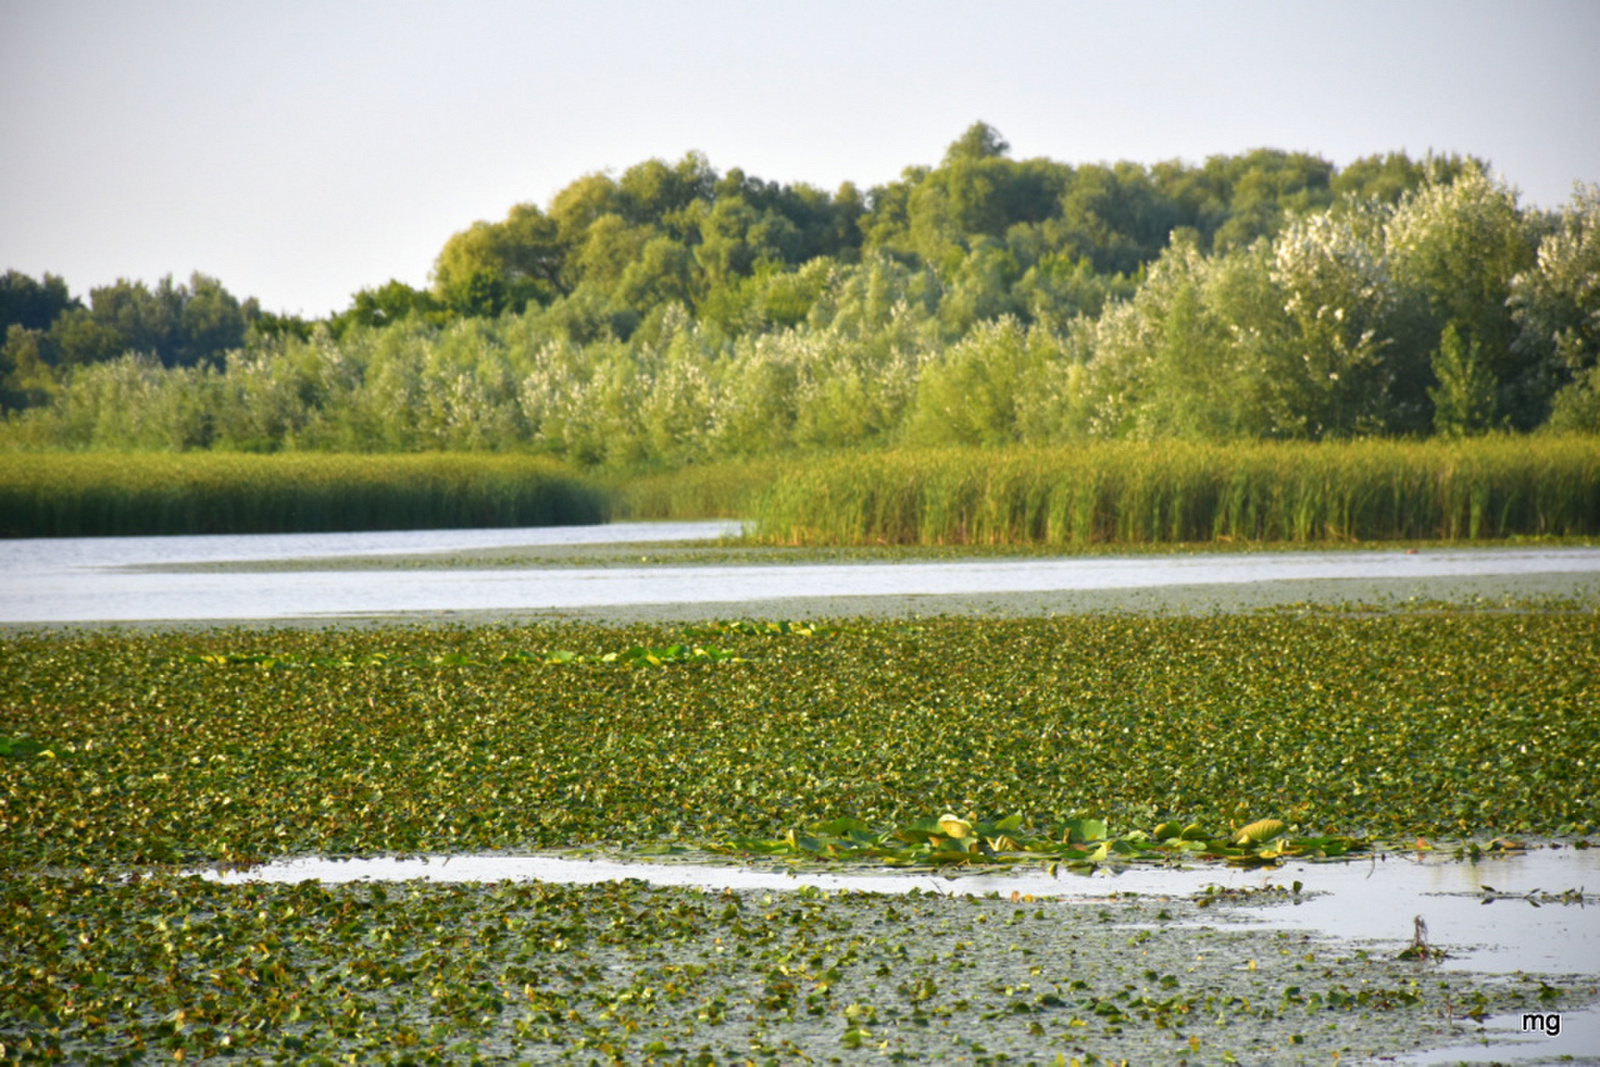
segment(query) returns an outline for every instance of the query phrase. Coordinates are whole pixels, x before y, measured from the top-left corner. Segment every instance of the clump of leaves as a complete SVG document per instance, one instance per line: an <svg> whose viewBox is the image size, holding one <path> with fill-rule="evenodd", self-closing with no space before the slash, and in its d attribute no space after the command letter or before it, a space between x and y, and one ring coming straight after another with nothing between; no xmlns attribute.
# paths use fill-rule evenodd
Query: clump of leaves
<svg viewBox="0 0 1600 1067"><path fill-rule="evenodd" d="M713 622L689 629L688 633L693 636L702 636L735 634L759 636L783 636L787 635L808 636L837 632L837 628L821 624L796 621L775 621L755 622L742 620L712 621Z"/></svg>
<svg viewBox="0 0 1600 1067"><path fill-rule="evenodd" d="M1266 812L1301 833L1390 841L1489 839L1490 853L1525 835L1584 836L1600 825L1600 726L1593 679L1600 675L1600 615L1591 612L1401 611L1374 614L1284 613L1204 617L859 620L822 637L745 631L695 638L679 626L378 627L345 631L247 630L14 634L0 642L0 737L46 741L58 758L6 759L0 810L0 868L191 862L310 853L444 852L662 843L693 848L740 838L772 839L844 816L862 820L869 835L945 812L1096 813L1166 844L1151 857L1191 855L1171 838L1241 850L1275 849L1280 838L1234 840ZM1107 852L1112 863L1140 842L1125 834ZM729 653L745 663L694 657L695 647Z"/></svg>
<svg viewBox="0 0 1600 1067"><path fill-rule="evenodd" d="M1428 932L1426 923L1421 915L1416 915L1413 920L1414 928L1412 942L1399 953L1397 958L1403 960L1418 960L1423 961L1444 959L1448 954L1443 949L1429 944L1427 940Z"/></svg>
<svg viewBox="0 0 1600 1067"><path fill-rule="evenodd" d="M1020 813L993 821L947 813L936 818L926 817L879 830L858 819L845 817L814 824L804 830L791 829L776 839L737 838L715 846L716 851L792 859L882 863L886 865L952 867L1039 862L1086 871L1101 865L1147 862L1173 863L1187 860L1222 861L1235 866L1275 866L1286 858L1334 859L1371 849L1370 841L1340 835L1290 837L1282 820L1264 818L1227 835L1212 834L1198 824L1162 823L1153 833L1137 830L1112 835L1103 819L1090 818L1063 819L1044 831L1027 831Z"/></svg>
<svg viewBox="0 0 1600 1067"><path fill-rule="evenodd" d="M597 654L582 654L568 650L556 650L546 653L506 652L491 660L482 660L465 653L455 652L425 657L394 657L384 653L376 653L359 658L297 655L292 653L240 653L236 652L189 654L179 657L181 662L220 666L251 665L265 669L294 666L326 668L383 667L478 667L494 665L561 665L591 663L618 663L632 667L659 666L675 663L702 662L745 662L745 657L715 647L675 643L662 646L631 645L627 649Z"/></svg>
<svg viewBox="0 0 1600 1067"><path fill-rule="evenodd" d="M32 757L48 750L43 743L28 737L11 738L0 736L0 758L23 759Z"/></svg>

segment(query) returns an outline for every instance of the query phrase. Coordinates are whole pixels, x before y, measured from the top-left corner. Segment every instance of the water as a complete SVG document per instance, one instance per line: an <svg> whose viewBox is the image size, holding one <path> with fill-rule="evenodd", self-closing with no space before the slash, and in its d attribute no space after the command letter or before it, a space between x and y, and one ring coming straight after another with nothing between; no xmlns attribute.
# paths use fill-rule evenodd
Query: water
<svg viewBox="0 0 1600 1067"><path fill-rule="evenodd" d="M1596 1063L1600 1053L1600 1010L1558 1012L1560 1032L1552 1035L1526 1030L1522 1015L1514 1014L1487 1017L1483 1024L1484 1033L1474 1046L1454 1046L1396 1057L1394 1062L1403 1064L1434 1065L1469 1063L1497 1064L1514 1063Z"/></svg>
<svg viewBox="0 0 1600 1067"><path fill-rule="evenodd" d="M1064 872L1056 875L1034 866L955 876L932 872L796 869L549 855L488 854L342 859L299 857L239 870L207 871L204 875L224 882L387 881L485 882L534 880L581 884L631 878L661 885L768 890L814 889L884 893L1023 894L1041 898L1102 900L1113 894L1188 896L1214 886L1237 891L1301 884L1301 892L1278 903L1228 913L1233 919L1269 928L1291 928L1400 948L1411 940L1414 915L1426 920L1429 943L1447 950L1444 967L1488 973L1600 973L1600 908L1585 887L1600 886L1600 849L1537 849L1463 861L1407 853L1340 863L1293 862L1274 870L1203 867L1175 869L1140 866L1102 868L1090 876ZM1573 903L1558 903L1552 899L1571 889L1582 891Z"/></svg>
<svg viewBox="0 0 1600 1067"><path fill-rule="evenodd" d="M283 561L713 539L738 533L736 522L494 530L402 531L375 533L0 541L0 623L326 618L480 611L552 610L650 604L740 604L837 596L840 614L882 598L1187 587L1244 588L1274 583L1364 581L1372 588L1422 579L1544 576L1547 588L1593 583L1600 572L1600 549L1511 549L1275 553L774 566L537 567L284 570ZM928 873L829 872L550 856L469 856L335 860L300 858L243 871L205 872L220 881L407 879L478 881L531 878L576 883L634 877L659 884L782 890L811 886L826 890L1019 894L1081 902L1121 893L1184 897L1213 884L1238 891L1303 883L1300 895L1245 909L1221 903L1209 914L1218 922L1304 930L1393 952L1409 942L1414 915L1428 922L1429 942L1449 952L1442 967L1491 973L1600 974L1600 911L1589 892L1577 904L1515 898L1600 887L1600 850L1540 850L1466 863L1393 854L1378 862L1289 865L1274 871L1134 868L1087 877L1022 869L953 878ZM1564 1012L1561 1035L1522 1042L1520 1016L1490 1020L1485 1045L1413 1056L1416 1063L1593 1054L1600 1045L1600 1011ZM225 563L273 563L272 570L166 571L152 568Z"/></svg>
<svg viewBox="0 0 1600 1067"><path fill-rule="evenodd" d="M152 536L18 539L0 541L0 571L26 569L145 567L239 561L271 561L341 557L442 553L500 548L648 543L666 541L712 540L741 534L742 523L726 521L632 522L579 526L473 529L403 530L320 533Z"/></svg>
<svg viewBox="0 0 1600 1067"><path fill-rule="evenodd" d="M659 885L775 891L802 889L883 893L933 892L962 895L1017 894L1072 903L1105 902L1115 894L1186 898L1212 887L1244 892L1246 907L1221 897L1200 922L1266 930L1297 929L1380 954L1394 955L1410 943L1416 915L1426 921L1429 945L1449 953L1442 962L1425 967L1488 974L1600 974L1600 908L1585 887L1600 885L1600 850L1563 848L1488 855L1471 862L1420 854L1390 854L1365 860L1331 863L1294 862L1273 870L1202 867L1171 869L1142 866L1053 875L1037 867L952 876L929 872L874 872L646 861L591 857L494 854L347 859L293 858L246 869L200 872L219 882L381 881L488 882L504 880L536 880L581 884L632 878ZM1490 1017L1474 1045L1432 1050L1399 1058L1405 1063L1546 1062L1558 1057L1580 1057L1600 1051L1600 1008L1561 1011L1559 1035L1525 1032L1521 1014ZM1248 895L1268 887L1290 888L1299 881L1300 893ZM1571 889L1580 892L1566 903L1553 901Z"/></svg>
<svg viewBox="0 0 1600 1067"><path fill-rule="evenodd" d="M737 604L826 597L862 604L881 598L1203 587L1232 588L1277 583L1352 580L1378 583L1492 576L1569 576L1593 581L1600 572L1600 548L1258 553L887 563L689 566L544 567L360 569L172 572L147 568L202 563L267 562L558 545L644 544L654 541L716 538L737 532L737 523L643 523L517 530L399 531L378 533L23 540L0 543L0 623L42 623L327 618L467 612L543 611L640 605Z"/></svg>

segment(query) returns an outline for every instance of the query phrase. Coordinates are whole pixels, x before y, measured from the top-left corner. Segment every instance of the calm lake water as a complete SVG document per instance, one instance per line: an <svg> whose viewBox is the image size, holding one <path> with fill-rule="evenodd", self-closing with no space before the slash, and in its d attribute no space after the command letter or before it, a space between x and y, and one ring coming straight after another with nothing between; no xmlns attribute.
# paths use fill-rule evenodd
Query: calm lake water
<svg viewBox="0 0 1600 1067"><path fill-rule="evenodd" d="M1273 582L1353 580L1376 582L1514 575L1600 576L1600 548L1246 553L841 564L499 567L488 568L415 566L388 570L327 568L301 573L281 566L286 561L584 545L609 545L713 539L738 533L738 523L628 523L599 526L497 530L395 531L374 533L14 540L0 543L0 623L271 620L475 612L553 611L639 605L738 604L825 597L859 601L891 597L1242 586ZM247 564L213 571L162 570L199 564ZM273 564L271 569L252 570L249 563Z"/></svg>

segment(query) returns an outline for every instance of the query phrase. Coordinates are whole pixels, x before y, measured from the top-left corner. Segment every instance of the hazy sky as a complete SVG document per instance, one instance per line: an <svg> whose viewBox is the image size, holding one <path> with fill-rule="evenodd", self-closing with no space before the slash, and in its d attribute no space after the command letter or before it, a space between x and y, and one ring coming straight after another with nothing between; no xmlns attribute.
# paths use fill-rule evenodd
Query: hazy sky
<svg viewBox="0 0 1600 1067"><path fill-rule="evenodd" d="M1190 160L1262 146L1315 152L1339 165L1376 151L1459 152L1483 157L1532 204L1558 206L1576 181L1600 182L1600 3L1595 0L1326 0L999 3L849 0L621 3L610 0L399 2L320 0L0 0L0 269L60 273L77 295L122 276L151 281L200 269L270 309L318 316L346 306L354 291L395 278L425 286L433 258L450 234L526 200L542 205L579 175L703 150L714 168L833 189L846 179L865 187L895 178L906 165L937 163L948 143L979 118L1001 130L1017 159L1040 156L1066 162Z"/></svg>

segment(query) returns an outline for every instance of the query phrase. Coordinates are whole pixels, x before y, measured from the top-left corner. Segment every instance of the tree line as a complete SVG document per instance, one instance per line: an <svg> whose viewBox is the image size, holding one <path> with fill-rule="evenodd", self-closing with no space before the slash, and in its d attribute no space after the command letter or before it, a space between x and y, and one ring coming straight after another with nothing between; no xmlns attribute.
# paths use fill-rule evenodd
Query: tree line
<svg viewBox="0 0 1600 1067"><path fill-rule="evenodd" d="M833 193L716 170L699 154L578 178L543 207L528 203L453 235L439 252L428 289L397 282L355 294L349 307L316 323L266 313L198 273L185 285L120 282L75 301L59 277L0 279L4 437L17 444L76 447L401 450L463 448L542 451L585 463L674 464L781 450L891 443L988 443L1106 438L1319 438L1600 427L1600 191L1581 186L1559 211L1526 210L1481 160L1377 155L1339 169L1312 155L1265 150L1188 163L1085 165L1014 159L997 131L979 122L948 147L942 161L863 192L848 182Z"/></svg>

